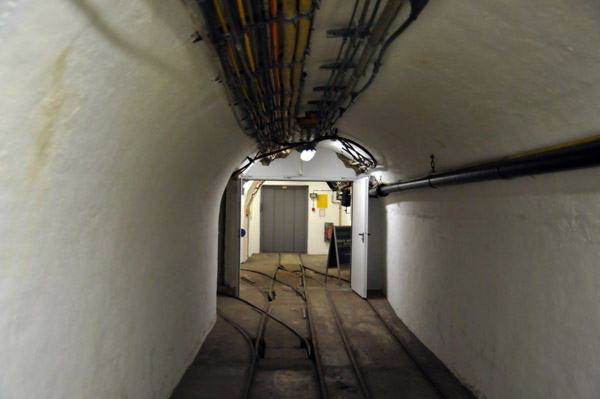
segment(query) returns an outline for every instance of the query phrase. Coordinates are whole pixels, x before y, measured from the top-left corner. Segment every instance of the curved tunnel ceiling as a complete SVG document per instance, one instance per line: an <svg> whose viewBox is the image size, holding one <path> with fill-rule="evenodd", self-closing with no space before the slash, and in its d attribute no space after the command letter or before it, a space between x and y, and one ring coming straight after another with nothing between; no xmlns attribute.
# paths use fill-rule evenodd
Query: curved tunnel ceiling
<svg viewBox="0 0 600 399"><path fill-rule="evenodd" d="M377 80L340 122L340 130L345 134L360 137L383 152L387 167L402 177L412 177L428 171L430 154L435 153L441 169L597 135L600 127L600 91L597 86L600 81L600 24L600 3L592 1L579 1L575 4L553 1L535 5L518 1L470 2L434 2L429 4L420 17L391 48Z"/></svg>
<svg viewBox="0 0 600 399"><path fill-rule="evenodd" d="M396 177L411 177L428 171L430 154L435 153L440 168L447 168L596 135L600 124L600 91L596 89L599 81L600 41L600 4L590 0L567 4L558 0L536 5L513 0L498 1L471 1L456 3L431 1L418 18L390 47L383 60L383 65L373 85L350 107L337 124L341 135L355 139L380 152L386 170ZM305 68L306 76L301 112L307 111L306 103L318 97L311 87L327 84L328 71L319 70L319 65L334 62L341 38L326 38L326 30L346 26L354 1L322 1L314 19L314 29ZM409 7L406 1L404 8L390 29L395 29L407 16Z"/></svg>

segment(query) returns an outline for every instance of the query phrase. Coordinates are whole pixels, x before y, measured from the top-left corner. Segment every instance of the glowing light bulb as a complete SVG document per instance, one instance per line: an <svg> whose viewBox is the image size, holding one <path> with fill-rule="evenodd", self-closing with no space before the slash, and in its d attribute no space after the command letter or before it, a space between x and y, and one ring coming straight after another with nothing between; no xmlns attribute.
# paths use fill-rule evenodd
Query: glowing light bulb
<svg viewBox="0 0 600 399"><path fill-rule="evenodd" d="M302 161L308 162L309 161L313 158L316 152L316 150L314 149L304 149L301 153L300 157Z"/></svg>

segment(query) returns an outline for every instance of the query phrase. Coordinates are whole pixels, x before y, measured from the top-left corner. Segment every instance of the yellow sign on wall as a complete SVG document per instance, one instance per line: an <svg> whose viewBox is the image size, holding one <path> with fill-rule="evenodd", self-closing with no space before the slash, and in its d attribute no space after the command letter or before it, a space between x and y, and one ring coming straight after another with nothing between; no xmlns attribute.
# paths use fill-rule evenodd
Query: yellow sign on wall
<svg viewBox="0 0 600 399"><path fill-rule="evenodd" d="M328 195L326 194L317 194L317 208L327 208L328 206Z"/></svg>

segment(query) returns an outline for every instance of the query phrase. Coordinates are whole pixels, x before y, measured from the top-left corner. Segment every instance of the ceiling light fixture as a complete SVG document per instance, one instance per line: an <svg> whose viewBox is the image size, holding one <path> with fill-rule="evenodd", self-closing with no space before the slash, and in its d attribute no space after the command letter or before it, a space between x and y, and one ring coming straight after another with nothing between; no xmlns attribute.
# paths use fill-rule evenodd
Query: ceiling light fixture
<svg viewBox="0 0 600 399"><path fill-rule="evenodd" d="M308 162L309 161L313 158L316 152L317 151L313 148L305 148L301 153L300 157L302 161Z"/></svg>

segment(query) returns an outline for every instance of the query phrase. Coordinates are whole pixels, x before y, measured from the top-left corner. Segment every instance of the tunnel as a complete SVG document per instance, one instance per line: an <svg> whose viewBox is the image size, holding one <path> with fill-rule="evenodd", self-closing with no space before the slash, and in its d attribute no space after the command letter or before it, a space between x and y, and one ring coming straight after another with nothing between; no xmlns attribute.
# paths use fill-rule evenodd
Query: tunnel
<svg viewBox="0 0 600 399"><path fill-rule="evenodd" d="M219 237L223 194L253 166L282 175L278 165L308 149L343 154L334 160L354 179L362 176L369 181L373 272L395 318L477 398L600 398L600 191L598 137L600 126L600 3L591 0L530 2L512 0L447 2L437 1L297 1L9 0L0 3L0 399L76 398L169 399L218 321L217 311L220 256L233 248ZM261 17L278 28L281 52L268 68L281 82L259 75L261 60L251 63L248 48L270 49L256 38L275 32L258 25ZM306 48L294 55L285 46L293 26L293 43L305 32ZM357 43L343 67L334 63L343 42ZM488 177L459 182L455 174L474 169ZM263 108L261 85L267 83L278 90ZM326 77L341 70L340 87ZM323 167L320 180L335 181ZM422 178L420 190L405 188ZM269 18L271 3L280 9ZM382 37L374 37L381 20Z"/></svg>

